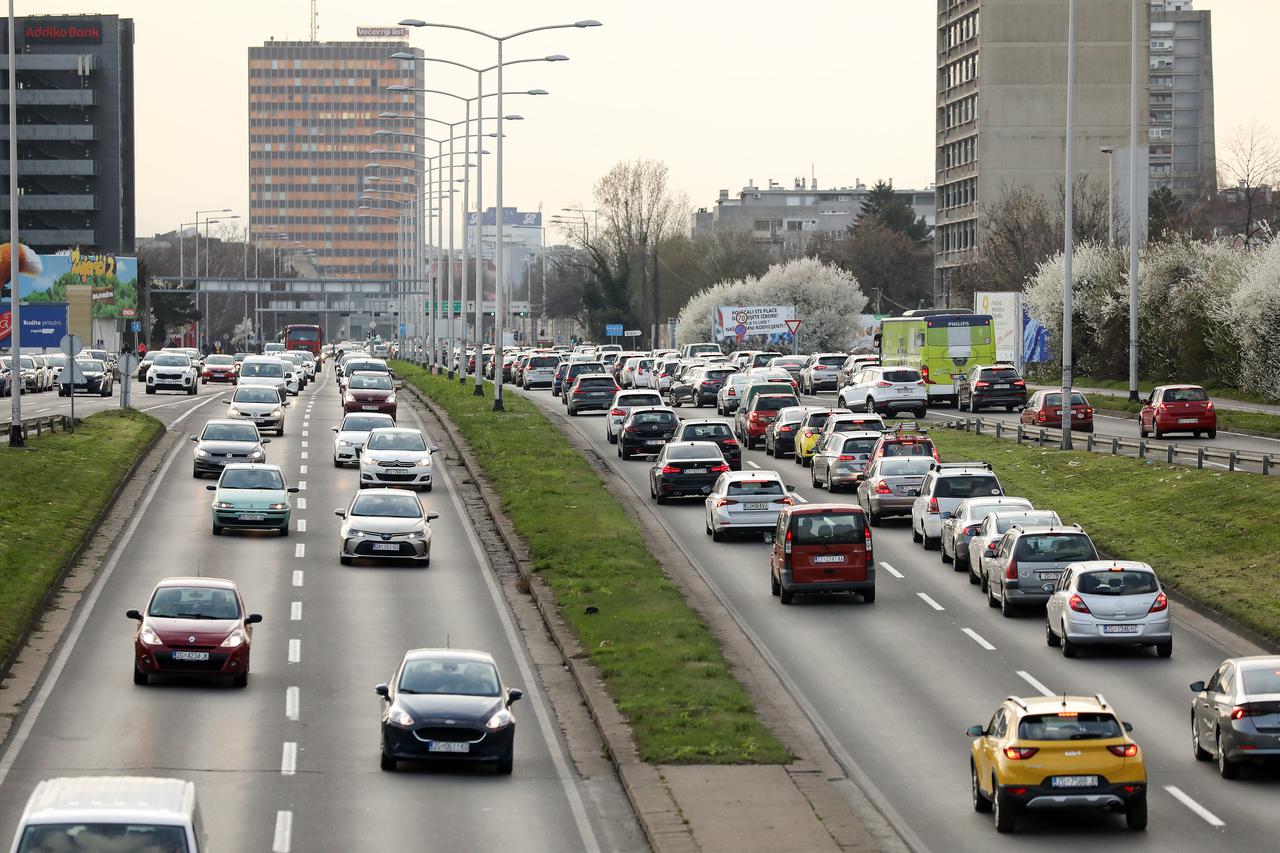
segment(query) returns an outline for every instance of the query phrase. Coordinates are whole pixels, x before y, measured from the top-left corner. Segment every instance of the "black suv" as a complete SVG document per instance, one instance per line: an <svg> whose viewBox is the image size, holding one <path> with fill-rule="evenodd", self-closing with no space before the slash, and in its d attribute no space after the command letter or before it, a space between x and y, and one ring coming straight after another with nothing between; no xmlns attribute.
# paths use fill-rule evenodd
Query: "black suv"
<svg viewBox="0 0 1280 853"><path fill-rule="evenodd" d="M957 408L976 413L982 408L1004 406L1008 412L1026 405L1028 397L1026 383L1012 364L998 364L973 367L956 382L957 398Z"/></svg>

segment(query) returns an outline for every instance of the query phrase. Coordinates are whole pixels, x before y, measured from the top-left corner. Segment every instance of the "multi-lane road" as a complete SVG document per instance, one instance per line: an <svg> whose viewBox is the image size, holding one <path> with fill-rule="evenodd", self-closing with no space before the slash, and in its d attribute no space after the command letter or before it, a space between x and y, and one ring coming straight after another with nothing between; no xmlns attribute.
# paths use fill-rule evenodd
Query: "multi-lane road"
<svg viewBox="0 0 1280 853"><path fill-rule="evenodd" d="M1162 661L1150 650L1094 652L1070 661L1045 644L1042 613L1004 619L963 575L911 542L906 523L889 521L876 531L877 597L875 605L800 597L794 607L781 607L768 590L768 551L760 539L714 543L705 531L701 500L653 505L656 514L812 716L840 760L914 847L935 852L1079 848L1081 844L1143 850L1270 849L1277 826L1275 801L1280 775L1264 772L1233 783L1219 778L1213 765L1192 759L1189 720L1189 682L1208 678L1229 650L1181 620L1176 624L1174 657ZM985 723L1004 696L1101 693L1133 724L1150 772L1150 829L1141 835L1125 830L1122 817L1102 814L1054 814L1020 820L1018 835L997 836L989 816L974 813L969 797L967 725ZM648 501L647 460L620 461L605 438L602 416L569 417L546 391L523 392L584 436L641 498ZM757 451L744 452L745 467L778 470L806 501L829 501L829 493L809 487L809 471ZM678 409L682 417L715 417L713 409Z"/></svg>
<svg viewBox="0 0 1280 853"><path fill-rule="evenodd" d="M178 776L195 782L212 851L346 851L390 849L593 851L634 848L634 817L615 811L622 798L615 779L582 779L575 773L558 725L443 463L434 490L420 497L440 518L434 522L431 568L338 564L336 507L345 507L356 489L357 473L332 465L332 432L341 416L331 370L288 408L286 435L268 445L268 461L282 466L291 485L298 485L290 537L246 534L211 535L209 480L192 480L189 442L178 442L105 563L0 756L0 827L11 829L36 782L52 776L118 774ZM468 766L382 772L378 766L379 702L372 686L388 679L406 648L446 645L491 651L509 684L524 688L526 697L513 708L518 720L514 775ZM265 617L255 631L250 684L244 690L198 683L131 683L133 623L124 611L143 607L155 582L162 577L195 574L235 579L250 610ZM221 396L205 386L196 397L134 397L174 429L194 433L206 419L222 415ZM421 426L405 405L399 423Z"/></svg>

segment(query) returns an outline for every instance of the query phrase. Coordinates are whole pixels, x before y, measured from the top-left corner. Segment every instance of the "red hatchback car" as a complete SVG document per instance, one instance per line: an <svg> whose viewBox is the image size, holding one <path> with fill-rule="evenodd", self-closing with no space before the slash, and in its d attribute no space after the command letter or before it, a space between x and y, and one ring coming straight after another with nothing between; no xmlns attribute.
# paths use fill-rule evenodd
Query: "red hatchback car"
<svg viewBox="0 0 1280 853"><path fill-rule="evenodd" d="M774 531L770 564L771 591L785 605L791 604L795 594L846 592L859 593L867 604L875 601L875 568L872 535L863 510L856 504L832 503L828 504L805 504L782 508Z"/></svg>
<svg viewBox="0 0 1280 853"><path fill-rule="evenodd" d="M1061 391L1043 390L1035 393L1028 402L1021 413L1020 422L1024 425L1061 428L1062 423ZM1076 391L1072 391L1072 404L1071 431L1094 432L1093 410L1084 395Z"/></svg>
<svg viewBox="0 0 1280 853"><path fill-rule="evenodd" d="M1205 432L1209 438L1216 438L1217 420L1215 407L1203 387L1192 385L1169 385L1156 387L1148 397L1139 413L1139 433L1143 438L1153 431L1157 439L1170 432L1191 432L1196 438Z"/></svg>
<svg viewBox="0 0 1280 853"><path fill-rule="evenodd" d="M394 420L397 409L397 404L393 381L388 374L362 371L351 374L343 398L343 412L377 412L389 414Z"/></svg>
<svg viewBox="0 0 1280 853"><path fill-rule="evenodd" d="M239 367L233 356L216 354L207 357L201 374L202 385L211 381L237 384Z"/></svg>
<svg viewBox="0 0 1280 853"><path fill-rule="evenodd" d="M245 687L248 681L253 625L262 622L261 614L247 614L237 586L232 580L202 577L174 577L162 580L155 587L145 613L130 609L125 615L139 622L135 635L134 684L147 685L153 675L230 678L235 687Z"/></svg>

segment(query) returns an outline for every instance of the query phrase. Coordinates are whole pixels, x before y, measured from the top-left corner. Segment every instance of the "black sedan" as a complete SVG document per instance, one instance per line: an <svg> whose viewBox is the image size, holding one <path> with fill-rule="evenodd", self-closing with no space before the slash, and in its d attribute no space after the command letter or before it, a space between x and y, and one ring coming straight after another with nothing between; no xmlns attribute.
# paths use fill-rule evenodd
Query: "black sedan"
<svg viewBox="0 0 1280 853"><path fill-rule="evenodd" d="M266 458L264 445L271 440L261 438L255 425L245 420L218 419L207 422L200 434L189 436L194 444L192 477L199 478L207 474L219 475L225 466L232 463L264 463Z"/></svg>
<svg viewBox="0 0 1280 853"><path fill-rule="evenodd" d="M74 362L74 370L70 367L64 368L59 377L59 396L68 396L73 393L93 393L104 397L112 395L114 387L114 369L103 360L76 358Z"/></svg>
<svg viewBox="0 0 1280 853"><path fill-rule="evenodd" d="M680 422L676 414L670 409L662 407L639 407L631 410L622 425L617 438L618 456L624 460L630 459L633 454L648 455L656 454L672 437Z"/></svg>
<svg viewBox="0 0 1280 853"><path fill-rule="evenodd" d="M670 497L703 497L709 493L720 475L731 470L718 447L714 442L690 441L665 445L652 466L649 477L651 497L659 504L665 504Z"/></svg>
<svg viewBox="0 0 1280 853"><path fill-rule="evenodd" d="M523 690L504 687L492 656L483 652L452 649L416 649L405 654L390 683L376 685L375 692L382 697L380 766L383 771L395 771L399 761L447 760L495 764L498 774L511 774L513 764L515 721L509 706L523 696Z"/></svg>
<svg viewBox="0 0 1280 853"><path fill-rule="evenodd" d="M703 442L714 442L720 449L731 470L738 471L742 469L742 447L733 434L729 424L721 420L705 419L707 420L683 420L671 440L678 442L698 441Z"/></svg>

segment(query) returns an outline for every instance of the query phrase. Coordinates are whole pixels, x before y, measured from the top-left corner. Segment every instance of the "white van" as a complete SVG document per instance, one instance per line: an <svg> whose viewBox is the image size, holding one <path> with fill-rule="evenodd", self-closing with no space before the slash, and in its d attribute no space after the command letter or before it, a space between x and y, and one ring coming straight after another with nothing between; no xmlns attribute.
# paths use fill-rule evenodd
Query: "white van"
<svg viewBox="0 0 1280 853"><path fill-rule="evenodd" d="M48 779L39 783L28 800L14 837L10 853L37 853L54 850L171 851L175 853L198 853L208 848L200 822L193 783L181 779L146 777L76 777Z"/></svg>

